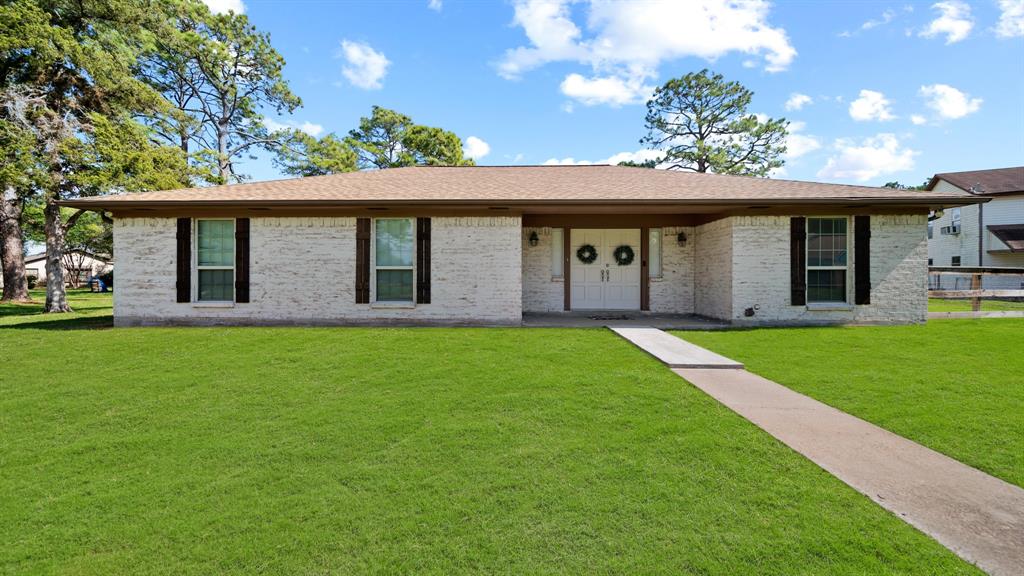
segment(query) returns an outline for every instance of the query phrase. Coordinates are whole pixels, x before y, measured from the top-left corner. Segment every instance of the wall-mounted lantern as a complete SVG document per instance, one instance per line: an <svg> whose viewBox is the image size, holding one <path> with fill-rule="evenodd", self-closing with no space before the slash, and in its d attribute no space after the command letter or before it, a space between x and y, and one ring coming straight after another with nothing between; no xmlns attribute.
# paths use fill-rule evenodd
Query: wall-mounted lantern
<svg viewBox="0 0 1024 576"><path fill-rule="evenodd" d="M538 235L536 231L532 231L529 236L528 242L531 247L535 247L539 244L539 239Z"/></svg>
<svg viewBox="0 0 1024 576"><path fill-rule="evenodd" d="M676 238L677 238L677 244L681 247L685 247L687 241L687 237L685 233L686 232L679 232Z"/></svg>

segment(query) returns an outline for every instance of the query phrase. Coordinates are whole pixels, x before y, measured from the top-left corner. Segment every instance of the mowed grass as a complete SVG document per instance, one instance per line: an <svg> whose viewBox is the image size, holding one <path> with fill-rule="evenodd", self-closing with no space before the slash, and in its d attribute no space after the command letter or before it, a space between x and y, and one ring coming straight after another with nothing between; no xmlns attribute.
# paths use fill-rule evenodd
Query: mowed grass
<svg viewBox="0 0 1024 576"><path fill-rule="evenodd" d="M929 312L949 312L972 311L972 305L970 300L956 299L937 299L933 298L929 300L928 308ZM1024 311L1024 302L992 300L990 299L983 299L981 303L981 311Z"/></svg>
<svg viewBox="0 0 1024 576"><path fill-rule="evenodd" d="M982 319L978 320L931 320L926 325L900 326L763 329L714 332L683 332L677 334L685 339L745 363L751 371L929 447L1014 484L1024 485L1024 319Z"/></svg>
<svg viewBox="0 0 1024 576"><path fill-rule="evenodd" d="M263 328L56 330L2 328L0 332L0 542L0 572L77 574L396 573L936 574L980 573L945 549L698 391L634 347L605 330L449 329L269 329Z"/></svg>
<svg viewBox="0 0 1024 576"><path fill-rule="evenodd" d="M34 289L29 292L33 301L26 303L16 303L4 302L0 303L0 328L52 328L65 329L100 328L112 326L112 293L94 293L84 289L68 289L68 302L74 312L55 314L43 314L45 299L45 289Z"/></svg>

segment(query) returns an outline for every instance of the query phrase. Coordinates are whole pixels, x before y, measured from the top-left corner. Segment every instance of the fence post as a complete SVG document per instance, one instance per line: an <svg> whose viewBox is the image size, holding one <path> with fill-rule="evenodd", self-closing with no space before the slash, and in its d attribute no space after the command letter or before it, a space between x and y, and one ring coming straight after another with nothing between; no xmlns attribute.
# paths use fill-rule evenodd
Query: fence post
<svg viewBox="0 0 1024 576"><path fill-rule="evenodd" d="M971 290L982 290L982 273L975 273L972 276ZM981 311L981 298L975 295L971 300L972 311L977 312Z"/></svg>

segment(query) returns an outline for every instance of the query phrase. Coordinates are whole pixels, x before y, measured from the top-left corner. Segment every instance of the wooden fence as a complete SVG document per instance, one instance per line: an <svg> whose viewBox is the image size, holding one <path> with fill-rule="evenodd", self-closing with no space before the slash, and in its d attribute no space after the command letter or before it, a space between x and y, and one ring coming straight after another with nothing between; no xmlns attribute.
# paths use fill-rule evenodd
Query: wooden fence
<svg viewBox="0 0 1024 576"><path fill-rule="evenodd" d="M929 267L929 298L944 299L971 299L971 312L932 312L929 317L1024 317L1024 311L982 311L982 300L987 299L1017 299L1024 300L1024 268L1016 267Z"/></svg>

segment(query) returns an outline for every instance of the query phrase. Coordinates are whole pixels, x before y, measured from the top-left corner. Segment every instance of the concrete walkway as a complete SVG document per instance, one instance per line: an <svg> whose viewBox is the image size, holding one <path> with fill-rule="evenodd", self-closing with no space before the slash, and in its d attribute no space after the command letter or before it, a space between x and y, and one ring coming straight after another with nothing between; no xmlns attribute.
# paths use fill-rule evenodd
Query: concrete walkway
<svg viewBox="0 0 1024 576"><path fill-rule="evenodd" d="M695 367L673 368L674 372L852 487L967 560L993 575L1024 575L1024 490L881 428L744 370ZM652 341L651 353L668 364L677 358L666 353L667 341L647 334L631 337L615 331L641 347ZM686 345L674 349L676 353L700 358L693 349L712 353L668 334L663 334Z"/></svg>
<svg viewBox="0 0 1024 576"><path fill-rule="evenodd" d="M656 328L650 327L630 327L608 326L611 330L672 368L735 369L743 369L742 364L690 343Z"/></svg>

